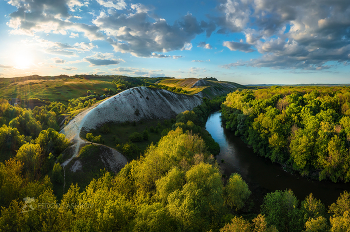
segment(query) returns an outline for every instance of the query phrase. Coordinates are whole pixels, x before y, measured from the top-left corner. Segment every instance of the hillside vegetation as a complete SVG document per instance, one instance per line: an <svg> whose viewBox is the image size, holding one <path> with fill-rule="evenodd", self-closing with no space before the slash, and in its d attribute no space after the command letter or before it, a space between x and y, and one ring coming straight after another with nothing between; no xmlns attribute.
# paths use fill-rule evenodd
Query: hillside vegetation
<svg viewBox="0 0 350 232"><path fill-rule="evenodd" d="M161 123L164 127L157 142L149 145L139 156L132 157L119 172L108 172L108 156L113 155L108 148L99 144L104 136L92 133L86 137L94 142L82 148L77 157L68 157L73 148L63 134L58 133L61 118L87 107L95 108L99 89L93 89L66 102L47 102L42 106L31 109L10 105L4 98L0 102L0 231L205 231L218 231L222 232L245 231L350 231L350 194L345 192L328 208L311 194L302 201L296 198L291 190L270 192L265 196L260 207L255 207L249 187L239 174L235 173L227 177L223 176L213 155L218 153L218 145L203 128L209 114L214 110L218 110L224 98L203 99L201 104L191 110L181 112L171 121ZM304 154L305 149L314 157L319 139L328 155L328 163L336 165L326 170L340 170L344 177L348 176L342 172L347 162L344 151L348 152L348 124L344 123L349 116L349 88L293 88L289 87L237 92L229 94L222 108L228 125L238 133L250 135L257 151L264 151L266 156L275 157L276 161L299 162L283 158L290 153L283 153L283 149L277 152L269 144L285 145L296 138L313 138L306 144L312 144L312 151L302 147L298 154ZM116 87L116 92L139 85L156 86L155 82L147 85L148 79L123 77L116 77L112 82ZM128 136L129 141L119 147L124 152L132 147L129 142L136 143L141 139L140 135L133 133ZM68 172L61 164L70 158L74 161L65 166L82 172ZM108 132L108 123L92 132ZM335 171L337 180L344 180ZM174 92L187 90L174 88ZM284 121L278 121L280 116Z"/></svg>

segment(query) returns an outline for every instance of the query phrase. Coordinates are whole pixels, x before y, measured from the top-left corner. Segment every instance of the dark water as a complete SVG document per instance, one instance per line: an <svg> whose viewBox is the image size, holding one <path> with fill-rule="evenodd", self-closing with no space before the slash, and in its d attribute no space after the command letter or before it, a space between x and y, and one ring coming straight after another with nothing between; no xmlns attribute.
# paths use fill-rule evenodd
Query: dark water
<svg viewBox="0 0 350 232"><path fill-rule="evenodd" d="M228 176L232 173L239 173L249 186L257 186L250 190L259 189L264 189L264 193L279 190L291 189L298 198L300 200L302 200L311 193L317 198L321 200L325 205L329 205L334 202L344 190L350 191L350 183L345 184L333 183L329 181L312 181L302 177L285 172L280 165L272 163L270 160L259 156L253 152L253 149L248 147L239 137L235 136L233 132L225 129L221 121L221 112L216 112L209 117L206 124L206 128L215 141L219 143L221 149L220 153L217 157L218 162L226 175ZM224 163L220 163L223 158Z"/></svg>

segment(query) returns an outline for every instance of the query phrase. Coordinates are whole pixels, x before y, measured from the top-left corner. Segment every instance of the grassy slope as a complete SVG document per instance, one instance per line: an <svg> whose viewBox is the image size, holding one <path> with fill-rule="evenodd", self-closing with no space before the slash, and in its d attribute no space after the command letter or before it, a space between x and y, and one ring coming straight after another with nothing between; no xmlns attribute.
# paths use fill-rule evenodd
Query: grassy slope
<svg viewBox="0 0 350 232"><path fill-rule="evenodd" d="M134 143L140 148L142 153L145 151L148 146L152 143L156 144L160 139L162 130L166 128L171 126L170 121L168 120L143 120L143 121L132 123L126 122L128 123L109 123L107 124L110 131L109 133L104 133L102 127L96 130L90 131L94 136L101 135L103 140L104 140L104 144L115 149L117 144L124 144L129 141L129 137L133 132L138 132L142 134L145 129L147 129L149 134L149 139L145 141L139 142ZM159 124L157 123L161 123L161 129L157 132L150 132L150 127L155 127ZM130 156L126 156L127 160L130 161L139 157ZM82 132L81 135L82 138L85 138L87 132Z"/></svg>
<svg viewBox="0 0 350 232"><path fill-rule="evenodd" d="M116 86L112 83L113 79L113 76L61 76L51 77L29 76L30 77L10 78L0 78L0 98L6 99L20 97L25 100L36 98L36 99L52 101L58 101L63 103L67 103L69 99L77 98L86 95L87 89L98 94L104 94L103 89L106 88L116 91ZM189 92L187 94L195 94L209 87L210 86L198 86L191 88L192 85L200 79L194 78L189 78L185 79L168 79L160 81L159 84L171 87L180 87ZM219 83L226 83L222 81L219 82L207 80L211 86L219 86ZM229 82L240 88L242 86L235 83Z"/></svg>
<svg viewBox="0 0 350 232"><path fill-rule="evenodd" d="M245 86L237 84L238 83L223 81L215 81L203 79L210 85L206 86L196 86L192 88L191 87L200 79L194 78L187 78L185 79L169 79L161 81L157 84L164 85L171 87L178 87L182 88L187 91L188 91L189 94L195 94L202 91L210 87L217 87L222 88L222 87L221 83L225 83L232 84L238 88L245 88Z"/></svg>
<svg viewBox="0 0 350 232"><path fill-rule="evenodd" d="M194 83L198 81L198 79L194 78L190 78L186 79L169 79L160 81L158 84L163 85L165 85L171 87L179 87L187 91L189 95L190 94L195 94L201 91L206 88L207 88L207 86L191 88L191 87Z"/></svg>
<svg viewBox="0 0 350 232"><path fill-rule="evenodd" d="M68 77L57 76L59 77L40 77L34 78L30 77L26 78L13 78L9 79L5 78L0 79L0 98L4 98L6 99L20 97L23 99L37 98L42 100L57 101L67 103L69 99L85 96L88 89L99 94L103 94L103 89L106 88L116 91L115 86L112 82L114 78L110 77L98 76L90 78Z"/></svg>

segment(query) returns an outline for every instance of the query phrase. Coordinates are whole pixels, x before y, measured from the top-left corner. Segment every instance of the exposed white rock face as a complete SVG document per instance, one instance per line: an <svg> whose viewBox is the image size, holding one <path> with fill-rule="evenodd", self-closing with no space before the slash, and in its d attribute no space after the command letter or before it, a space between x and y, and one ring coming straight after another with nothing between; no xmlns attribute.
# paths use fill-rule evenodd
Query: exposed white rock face
<svg viewBox="0 0 350 232"><path fill-rule="evenodd" d="M169 119L184 111L192 109L202 103L202 98L199 96L191 96L174 93L166 90L149 88L147 87L136 87L124 91L103 101L96 106L93 106L80 113L63 128L60 133L63 133L69 141L73 143L74 151L73 156L62 164L64 167L78 155L80 149L88 143L80 138L80 133L83 128L87 130L95 129L98 126L108 122L138 121L142 119ZM106 161L112 170L116 170L123 166L127 163L127 159L121 154L112 148L106 147L106 148L110 149L110 158ZM79 165L73 167L79 169Z"/></svg>
<svg viewBox="0 0 350 232"><path fill-rule="evenodd" d="M81 123L83 128L89 130L94 129L98 126L107 122L114 122L137 121L144 119L167 119L173 117L186 110L190 110L202 103L201 97L178 94L162 89L156 89L145 87L136 87L124 91L104 101L87 113Z"/></svg>

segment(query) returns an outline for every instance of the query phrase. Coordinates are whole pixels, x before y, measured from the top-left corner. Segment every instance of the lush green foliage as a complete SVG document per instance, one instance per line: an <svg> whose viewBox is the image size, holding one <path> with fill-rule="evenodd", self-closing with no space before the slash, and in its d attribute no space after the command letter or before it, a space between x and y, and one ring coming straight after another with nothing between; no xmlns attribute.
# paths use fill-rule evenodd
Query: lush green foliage
<svg viewBox="0 0 350 232"><path fill-rule="evenodd" d="M53 186L46 174L52 177L52 181L62 189L63 169L57 161L62 159L61 153L68 145L67 139L52 128L57 128L59 115L67 111L66 106L60 103L53 103L44 107L36 107L33 111L12 106L3 101L0 105L0 153L5 162L0 162L0 231L220 231L330 231L348 231L350 227L350 194L345 191L331 207L327 215L324 205L310 194L300 205L292 191L278 191L267 194L261 207L261 215L246 215L239 210L244 208L251 193L247 185L238 174L233 174L224 185L218 165L213 157L215 142L202 128L211 110L217 109L222 100L207 100L199 107L179 115L171 131L172 123L168 122L147 129L143 128L135 137L144 140L149 139L155 132L164 135L156 145L151 145L141 157L130 162L117 174L104 173L102 177L92 180L86 188L80 190L78 185L72 185L60 201L52 190ZM280 162L291 162L298 171L301 166L310 173L313 169L315 164L300 155L315 157L324 162L322 175L340 179L344 169L338 167L340 161L344 167L346 160L342 158L341 154L348 151L347 142L350 132L349 104L342 103L347 94L335 89L333 94L322 90L317 94L307 90L295 90L297 97L283 88L277 88L270 91L234 93L230 101L238 100L234 105L247 104L240 108L228 106L228 99L224 107L224 114L228 116L227 125L234 125L235 131L255 141L266 141L256 147L267 156ZM83 148L79 155L82 160L93 160L101 147L91 144ZM136 143L126 142L119 146L124 153L142 153ZM321 102L316 110L310 106L310 113L306 108L308 100L313 93ZM323 156L316 152L316 148L323 149L327 154ZM106 129L101 128L101 133L111 133ZM332 102L337 97L343 100ZM283 96L276 97L277 92ZM309 140L313 136L317 139ZM291 131L284 132L286 128ZM112 91L106 90L106 94Z"/></svg>
<svg viewBox="0 0 350 232"><path fill-rule="evenodd" d="M86 139L91 142L98 143L104 143L101 135L95 136L91 133L87 133L86 135Z"/></svg>
<svg viewBox="0 0 350 232"><path fill-rule="evenodd" d="M251 191L250 191L248 186L239 174L235 173L233 174L232 174L227 183L225 189L225 196L226 204L232 208L239 210L243 208L246 201L249 197L251 195Z"/></svg>
<svg viewBox="0 0 350 232"><path fill-rule="evenodd" d="M139 142L143 141L143 134L142 134L138 132L136 132L132 133L129 137L129 140L132 142Z"/></svg>
<svg viewBox="0 0 350 232"><path fill-rule="evenodd" d="M287 164L302 175L310 175L321 180L328 178L335 182L339 181L350 182L350 158L349 154L350 126L349 108L350 104L350 91L349 87L272 87L267 89L237 91L228 95L222 107L223 116L226 122L226 127L234 131L237 135L241 135L247 143L253 147L254 151L276 162Z"/></svg>
<svg viewBox="0 0 350 232"><path fill-rule="evenodd" d="M60 164L61 163L55 163L55 165L53 167L52 173L52 177L53 181L57 182L58 183L62 184L64 180L63 174L63 170Z"/></svg>

